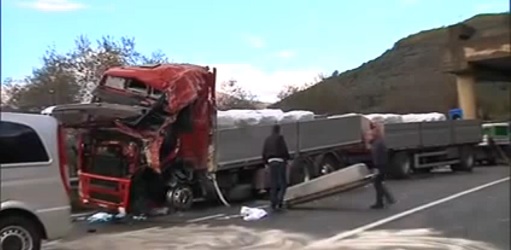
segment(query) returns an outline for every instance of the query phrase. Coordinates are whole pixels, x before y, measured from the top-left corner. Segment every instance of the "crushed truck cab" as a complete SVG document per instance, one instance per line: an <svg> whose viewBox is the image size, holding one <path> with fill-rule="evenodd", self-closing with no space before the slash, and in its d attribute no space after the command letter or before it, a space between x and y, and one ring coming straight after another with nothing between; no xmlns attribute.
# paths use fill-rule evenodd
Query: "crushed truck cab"
<svg viewBox="0 0 511 250"><path fill-rule="evenodd" d="M107 70L93 93L92 103L61 105L53 107L45 112L54 116L67 128L78 131L77 159L80 197L83 203L115 210L122 208L129 210L140 210L148 206L161 206L170 201L177 208L186 208L191 205L193 193L202 192L190 184L190 180L197 174L205 174L208 164L215 103L215 70L200 66L185 64L159 64L146 66L115 67Z"/></svg>

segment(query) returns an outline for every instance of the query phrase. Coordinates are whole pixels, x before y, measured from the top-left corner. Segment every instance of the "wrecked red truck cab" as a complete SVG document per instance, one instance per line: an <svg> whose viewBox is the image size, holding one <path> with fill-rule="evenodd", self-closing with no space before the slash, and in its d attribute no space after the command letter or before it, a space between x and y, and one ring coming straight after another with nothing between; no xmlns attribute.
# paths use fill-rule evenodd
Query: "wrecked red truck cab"
<svg viewBox="0 0 511 250"><path fill-rule="evenodd" d="M210 157L209 149L212 142L213 125L216 114L215 89L215 69L189 64L157 64L148 66L115 67L107 70L93 93L92 103L61 105L54 107L51 112L64 126L78 131L78 142L76 146L80 198L83 203L112 210L123 209L133 213L141 213L149 206L171 206L177 209L186 209L191 206L194 195L204 191L198 180L205 179Z"/></svg>

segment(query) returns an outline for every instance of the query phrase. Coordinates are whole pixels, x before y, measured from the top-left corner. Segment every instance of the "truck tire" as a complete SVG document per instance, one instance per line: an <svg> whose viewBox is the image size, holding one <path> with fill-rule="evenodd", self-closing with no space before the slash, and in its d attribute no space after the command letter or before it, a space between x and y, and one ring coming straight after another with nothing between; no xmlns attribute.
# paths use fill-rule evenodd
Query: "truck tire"
<svg viewBox="0 0 511 250"><path fill-rule="evenodd" d="M398 179L404 179L409 177L412 171L412 166L411 159L410 155L406 152L396 152L391 155L391 157L389 169L389 174L391 178Z"/></svg>
<svg viewBox="0 0 511 250"><path fill-rule="evenodd" d="M333 156L329 154L323 154L325 155L320 155L316 160L315 162L318 170L317 175L319 176L328 174L342 168L341 163Z"/></svg>
<svg viewBox="0 0 511 250"><path fill-rule="evenodd" d="M316 174L314 165L309 159L302 157L297 159L296 159L291 163L291 167L289 175L289 184L290 186L298 184L304 182L308 181L314 178Z"/></svg>
<svg viewBox="0 0 511 250"><path fill-rule="evenodd" d="M41 248L42 239L43 235L38 229L36 222L24 217L13 215L15 216L11 216L5 217L0 218L0 249L21 249L40 250Z"/></svg>
<svg viewBox="0 0 511 250"><path fill-rule="evenodd" d="M451 165L451 169L454 171L462 171L471 172L473 169L475 162L474 151L472 147L469 146L459 147L459 157L460 163Z"/></svg>

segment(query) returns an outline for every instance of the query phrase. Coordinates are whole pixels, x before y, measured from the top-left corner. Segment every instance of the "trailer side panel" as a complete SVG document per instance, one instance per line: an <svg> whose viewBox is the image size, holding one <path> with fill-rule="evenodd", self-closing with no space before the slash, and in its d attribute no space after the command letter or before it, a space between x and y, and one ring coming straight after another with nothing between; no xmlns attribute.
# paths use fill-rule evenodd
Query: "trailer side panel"
<svg viewBox="0 0 511 250"><path fill-rule="evenodd" d="M450 121L435 121L433 122L423 122L420 124L421 142L422 147L436 147L447 146L452 144Z"/></svg>
<svg viewBox="0 0 511 250"><path fill-rule="evenodd" d="M398 150L413 148L420 148L421 144L420 123L397 123L393 124L389 124L385 125L385 140L389 149Z"/></svg>
<svg viewBox="0 0 511 250"><path fill-rule="evenodd" d="M369 120L361 116L348 116L331 119L323 119L301 122L281 124L283 134L286 140L291 154L313 152L341 146L356 144L363 142L363 131L369 129ZM261 160L261 152L265 138L270 134L272 125L263 125L229 129L225 129L217 131L217 161L220 169L225 169L234 167L239 165L256 164Z"/></svg>
<svg viewBox="0 0 511 250"><path fill-rule="evenodd" d="M452 130L453 144L476 144L482 141L482 131L481 122L477 120L455 120L451 122L452 126Z"/></svg>
<svg viewBox="0 0 511 250"><path fill-rule="evenodd" d="M303 122L299 123L299 146L300 152L308 152L352 144L361 143L363 139L362 135L365 127L369 128L369 123L360 116L347 116L343 117Z"/></svg>
<svg viewBox="0 0 511 250"><path fill-rule="evenodd" d="M266 137L270 134L272 125L265 125L263 126L254 126L221 130L217 131L217 161L219 162L220 168L223 166L240 162L257 161L261 159L261 151ZM282 132L288 145L288 149L292 155L298 150L297 145L298 123L281 124Z"/></svg>

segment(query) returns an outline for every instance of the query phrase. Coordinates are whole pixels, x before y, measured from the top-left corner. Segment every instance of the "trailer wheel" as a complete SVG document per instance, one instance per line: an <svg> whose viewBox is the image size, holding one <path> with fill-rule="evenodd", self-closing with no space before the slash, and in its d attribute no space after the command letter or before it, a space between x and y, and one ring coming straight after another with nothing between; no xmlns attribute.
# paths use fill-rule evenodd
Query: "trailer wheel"
<svg viewBox="0 0 511 250"><path fill-rule="evenodd" d="M298 184L304 182L308 181L314 178L314 166L311 161L305 158L301 157L301 158L296 159L291 163L291 167L289 175L289 182L290 186Z"/></svg>
<svg viewBox="0 0 511 250"><path fill-rule="evenodd" d="M342 168L341 164L334 156L330 155L321 155L316 159L316 163L318 170L317 176L318 175L319 176L328 174Z"/></svg>
<svg viewBox="0 0 511 250"><path fill-rule="evenodd" d="M464 147L460 147L459 150L459 157L460 163L451 165L451 169L454 171L462 171L471 172L473 169L475 163L475 159L474 154L472 147L466 146Z"/></svg>
<svg viewBox="0 0 511 250"><path fill-rule="evenodd" d="M410 156L407 152L397 152L391 155L390 170L390 175L392 178L399 179L404 179L409 177L412 171L412 166Z"/></svg>

